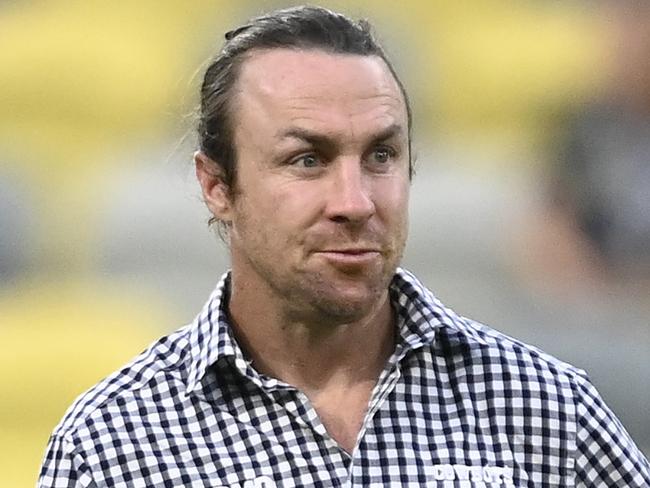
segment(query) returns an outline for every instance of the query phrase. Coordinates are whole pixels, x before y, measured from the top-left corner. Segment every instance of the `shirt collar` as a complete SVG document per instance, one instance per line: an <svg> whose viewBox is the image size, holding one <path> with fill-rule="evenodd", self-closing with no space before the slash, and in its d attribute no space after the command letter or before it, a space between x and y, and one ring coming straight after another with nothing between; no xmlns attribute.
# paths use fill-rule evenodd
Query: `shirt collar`
<svg viewBox="0 0 650 488"><path fill-rule="evenodd" d="M438 329L444 328L451 332L457 333L466 341L475 342L482 345L487 345L482 333L478 330L475 323L457 314L452 310L441 303L413 274L406 270L398 268L390 286L391 299L394 307L399 315L403 319L400 334L403 342L409 351L424 346L433 344L435 333Z"/></svg>
<svg viewBox="0 0 650 488"><path fill-rule="evenodd" d="M486 341L475 325L446 307L412 274L404 269L398 268L390 285L389 291L391 301L398 318L400 340L397 346L402 348L400 357L412 350L433 344L437 328L447 328L460 334L466 340L485 345ZM190 329L190 361L187 385L188 394L195 390L209 367L225 357L231 358L236 367L250 376L256 375L234 337L229 323L227 307L230 293L230 272L226 272L222 277L201 312L196 318Z"/></svg>

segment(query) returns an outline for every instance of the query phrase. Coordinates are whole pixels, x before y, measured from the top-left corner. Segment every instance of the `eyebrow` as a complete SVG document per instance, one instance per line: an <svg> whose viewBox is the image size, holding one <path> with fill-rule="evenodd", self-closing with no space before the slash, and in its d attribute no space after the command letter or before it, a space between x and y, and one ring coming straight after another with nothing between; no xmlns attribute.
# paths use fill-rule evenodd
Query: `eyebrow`
<svg viewBox="0 0 650 488"><path fill-rule="evenodd" d="M280 133L278 138L282 139L289 138L302 140L314 146L329 147L335 145L334 140L331 136L313 131L308 129L293 127ZM403 127L399 124L392 124L377 133L373 139L373 143L382 142L404 133Z"/></svg>

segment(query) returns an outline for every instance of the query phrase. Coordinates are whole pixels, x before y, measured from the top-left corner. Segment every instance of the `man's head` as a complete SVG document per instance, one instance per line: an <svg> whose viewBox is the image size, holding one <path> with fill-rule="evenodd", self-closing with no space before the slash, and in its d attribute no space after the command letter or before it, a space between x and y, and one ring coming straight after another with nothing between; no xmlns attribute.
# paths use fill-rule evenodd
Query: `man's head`
<svg viewBox="0 0 650 488"><path fill-rule="evenodd" d="M216 220L227 226L231 254L233 288L255 290L251 299L260 303L264 297L302 320L347 323L370 315L381 304L385 305L388 285L400 260L406 239L410 177L410 116L402 87L365 29L325 10L305 8L286 11L264 17L276 28L273 42L244 51L236 66L225 70L234 76L225 92L208 96L212 108L219 98L224 112L209 112L221 121L225 136L206 121L202 148L195 156L198 176L206 203ZM240 36L255 36L261 20L229 36L232 43ZM321 47L327 38L339 48ZM218 79L224 72L208 73L209 78ZM215 141L228 141L226 146L215 145Z"/></svg>
<svg viewBox="0 0 650 488"><path fill-rule="evenodd" d="M407 94L403 85L381 47L373 36L370 24L363 20L356 22L342 15L320 7L301 6L272 12L250 20L247 24L226 33L226 41L220 53L215 57L206 70L201 88L198 127L199 150L215 163L226 187L233 196L236 192L237 152L233 138L234 128L237 123L237 110L233 105L241 66L255 51L282 48L301 50L319 50L330 53L380 57L386 65L400 88L408 114L409 144L411 129L411 111ZM409 171L412 176L412 165L409 160Z"/></svg>

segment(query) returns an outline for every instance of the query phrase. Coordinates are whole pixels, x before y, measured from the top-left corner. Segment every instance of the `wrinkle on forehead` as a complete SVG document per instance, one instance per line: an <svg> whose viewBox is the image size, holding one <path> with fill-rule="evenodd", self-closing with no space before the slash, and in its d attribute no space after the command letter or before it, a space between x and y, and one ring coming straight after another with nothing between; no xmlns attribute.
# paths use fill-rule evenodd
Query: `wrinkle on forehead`
<svg viewBox="0 0 650 488"><path fill-rule="evenodd" d="M355 137L366 130L372 131L379 131L393 125L400 125L397 115L399 111L399 100L395 100L391 97L378 96L354 103L341 105L337 104L321 105L324 100L313 100L314 104L301 105L295 104L286 107L291 125L298 127L307 127L323 133L323 135L336 136L345 133ZM285 132L285 128L277 127L276 137L280 138Z"/></svg>
<svg viewBox="0 0 650 488"><path fill-rule="evenodd" d="M393 95L387 94L366 95L362 97L358 96L346 96L343 94L335 97L321 96L314 96L292 97L286 100L283 109L293 114L307 114L312 112L321 113L337 112L342 113L349 117L369 114L373 115L388 114L400 114L401 100Z"/></svg>
<svg viewBox="0 0 650 488"><path fill-rule="evenodd" d="M384 61L379 57L369 56L333 54L322 51L300 51L284 49L278 49L255 53L243 65L234 102L237 106L236 110L265 120L282 132L282 124L288 122L297 125L305 125L316 130L331 130L336 127L336 132L351 134L372 130L372 126L381 127L397 124L406 126L407 118L405 101L397 83Z"/></svg>

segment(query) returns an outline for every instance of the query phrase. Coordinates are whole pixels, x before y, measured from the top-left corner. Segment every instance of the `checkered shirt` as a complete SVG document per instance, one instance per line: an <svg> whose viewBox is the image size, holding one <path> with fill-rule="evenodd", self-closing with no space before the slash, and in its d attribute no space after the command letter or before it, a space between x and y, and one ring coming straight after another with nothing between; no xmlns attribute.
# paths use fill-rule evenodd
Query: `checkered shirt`
<svg viewBox="0 0 650 488"><path fill-rule="evenodd" d="M308 487L650 487L650 466L582 371L485 326L459 316L445 307L407 271L398 270L389 289L399 332L397 346L378 379L354 451L348 454L328 434L306 396L289 385L256 372L233 337L227 318L229 278L226 274L194 323L156 342L128 365L89 390L73 404L51 436L38 482L41 487L225 487L235 488Z"/></svg>

